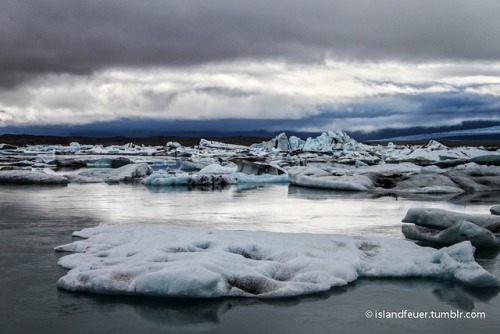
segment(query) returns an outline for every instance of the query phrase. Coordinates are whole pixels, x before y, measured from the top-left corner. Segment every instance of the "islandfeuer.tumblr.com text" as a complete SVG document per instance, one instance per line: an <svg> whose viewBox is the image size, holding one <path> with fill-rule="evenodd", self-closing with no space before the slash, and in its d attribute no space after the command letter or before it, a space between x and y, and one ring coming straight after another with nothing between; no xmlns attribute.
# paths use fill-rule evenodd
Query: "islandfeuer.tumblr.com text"
<svg viewBox="0 0 500 334"><path fill-rule="evenodd" d="M367 310L365 313L366 318L381 319L486 319L486 313L478 311L474 312L467 312L458 310L440 311L413 311L404 309L404 310L395 311L379 310Z"/></svg>

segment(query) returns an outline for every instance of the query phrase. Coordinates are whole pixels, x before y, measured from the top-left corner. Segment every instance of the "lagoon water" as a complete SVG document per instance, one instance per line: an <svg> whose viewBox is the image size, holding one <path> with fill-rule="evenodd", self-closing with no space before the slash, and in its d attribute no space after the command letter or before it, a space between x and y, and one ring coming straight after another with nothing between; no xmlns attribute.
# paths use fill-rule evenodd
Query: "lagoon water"
<svg viewBox="0 0 500 334"><path fill-rule="evenodd" d="M449 201L433 198L415 199L388 197L375 197L364 194L311 190L284 185L234 187L213 191L189 190L182 188L147 188L140 184L113 185L99 184L71 184L64 187L0 186L0 333L177 333L182 332L231 333L288 333L377 332L390 333L411 332L444 332L467 333L472 331L497 332L500 328L498 289L468 288L457 284L419 279L363 279L345 287L336 288L327 293L279 300L237 299L193 300L145 298L70 293L56 289L56 282L66 271L57 265L58 258L65 255L52 251L55 246L71 242L73 231L103 223L148 223L208 227L222 229L288 232L327 233L402 238L401 221L409 207L431 207L469 213L487 213L491 206L500 202L499 195L492 194L478 198L460 198ZM451 311L472 312L484 312L484 319L383 319L366 317L367 311L403 311ZM500 278L500 261L496 251L476 252L477 261Z"/></svg>

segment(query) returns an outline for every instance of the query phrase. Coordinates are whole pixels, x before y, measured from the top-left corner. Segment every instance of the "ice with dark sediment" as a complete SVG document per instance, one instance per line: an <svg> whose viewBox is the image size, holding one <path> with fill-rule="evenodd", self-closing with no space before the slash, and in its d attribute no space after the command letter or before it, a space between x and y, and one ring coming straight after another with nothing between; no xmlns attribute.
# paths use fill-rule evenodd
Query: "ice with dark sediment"
<svg viewBox="0 0 500 334"><path fill-rule="evenodd" d="M468 239L474 246L481 247L500 247L500 216L485 214L467 214L431 208L415 208L409 210L403 220L402 231L407 238L421 241L425 241L443 245L451 245Z"/></svg>
<svg viewBox="0 0 500 334"><path fill-rule="evenodd" d="M441 209L427 208L414 208L409 210L403 220L406 223L412 223L420 226L432 228L443 229L451 226L454 224L464 220L472 223L496 233L500 233L500 217L498 216L487 214L468 214L449 211Z"/></svg>
<svg viewBox="0 0 500 334"><path fill-rule="evenodd" d="M437 194L456 193L456 194L487 191L495 191L500 190L500 167L494 166L481 166L474 163L443 170L435 166L420 167L415 164L389 164L369 166L363 166L356 168L335 167L322 169L311 167L292 167L288 169L291 184L299 186L322 188L336 190L373 191L380 193L404 193Z"/></svg>
<svg viewBox="0 0 500 334"><path fill-rule="evenodd" d="M234 231L226 231L202 228L177 227L164 225L127 224L123 225L101 225L73 233L85 239L57 247L57 251L74 252L58 260L60 265L70 271L58 281L59 288L75 291L172 297L203 298L214 298L231 296L269 298L278 298L309 294L330 290L333 286L343 286L361 277L391 277L395 278L416 277L455 281L471 286L500 287L500 280L474 261L474 247L467 241L439 250L428 247L422 247L405 240L370 237L355 237L339 235Z"/></svg>
<svg viewBox="0 0 500 334"><path fill-rule="evenodd" d="M125 165L133 163L133 161L128 158L124 157L114 157L112 158L88 159L86 160L85 161L86 166L94 168L119 168L125 166Z"/></svg>
<svg viewBox="0 0 500 334"><path fill-rule="evenodd" d="M421 241L448 246L464 241L470 241L473 246L479 247L498 248L500 245L499 239L489 230L478 226L473 223L463 220L444 229L432 229L420 226L407 224L402 225L402 231L406 238Z"/></svg>
<svg viewBox="0 0 500 334"><path fill-rule="evenodd" d="M355 172L338 169L340 170L333 172L313 167L293 167L288 170L291 185L292 184L297 186L328 189L337 190L367 191L374 189L374 184L370 178Z"/></svg>
<svg viewBox="0 0 500 334"><path fill-rule="evenodd" d="M260 175L265 174L278 175L287 174L286 170L278 166L270 164L264 162L254 161L250 161L243 158L238 158L230 160L237 166L236 172L239 172L250 175Z"/></svg>

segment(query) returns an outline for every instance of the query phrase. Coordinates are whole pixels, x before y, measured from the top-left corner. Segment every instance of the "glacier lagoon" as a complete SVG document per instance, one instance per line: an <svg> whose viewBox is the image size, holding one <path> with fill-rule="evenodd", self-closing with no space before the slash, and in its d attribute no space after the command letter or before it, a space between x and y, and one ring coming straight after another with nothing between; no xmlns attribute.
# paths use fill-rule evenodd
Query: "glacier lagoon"
<svg viewBox="0 0 500 334"><path fill-rule="evenodd" d="M67 272L56 264L63 254L52 251L55 246L72 242L71 232L102 223L148 223L232 230L360 235L403 239L400 222L409 208L430 207L468 213L487 213L491 206L499 202L498 195L492 194L478 198L456 200L449 202L426 197L417 199L308 189L279 184L262 186L252 185L236 186L220 191L189 191L184 188L158 188L129 184L71 184L65 187L21 186L4 186L0 187L1 211L0 226L2 237L0 260L3 274L0 280L2 292L0 329L2 333L30 333L43 328L48 334L67 330L74 333L103 332L189 332L198 331L220 333L237 331L243 333L268 332L323 333L337 331L421 332L440 329L457 332L469 332L478 328L494 331L499 328L500 322L496 316L500 302L496 288L473 288L450 282L421 279L360 279L349 285L314 295L274 300L223 298L212 300L187 300L108 296L71 293L56 289L56 281ZM405 311L444 311L455 310L485 312L486 319L368 319L365 311ZM500 268L497 251L476 251L476 261L499 278Z"/></svg>

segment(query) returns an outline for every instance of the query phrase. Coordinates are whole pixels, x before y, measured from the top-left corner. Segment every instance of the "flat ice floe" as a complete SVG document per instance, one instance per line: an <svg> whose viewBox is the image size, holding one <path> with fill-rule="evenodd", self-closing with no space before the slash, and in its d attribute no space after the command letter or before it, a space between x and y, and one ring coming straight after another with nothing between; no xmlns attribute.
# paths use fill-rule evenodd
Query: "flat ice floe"
<svg viewBox="0 0 500 334"><path fill-rule="evenodd" d="M61 176L48 174L41 171L33 170L0 170L0 184L35 184L46 185L63 184L67 184L68 180Z"/></svg>
<svg viewBox="0 0 500 334"><path fill-rule="evenodd" d="M360 277L422 277L458 281L471 286L500 287L500 280L486 271L473 259L474 248L468 241L440 250L418 246L409 241L385 238L285 233L234 231L139 224L135 225L102 225L73 233L85 239L57 247L55 251L67 251L76 253L61 258L58 265L71 270L57 282L59 287L67 290L111 294L124 294L175 297L193 297L208 298L230 296L259 297L285 297L315 293L351 283Z"/></svg>

